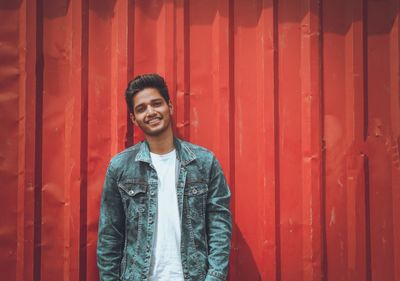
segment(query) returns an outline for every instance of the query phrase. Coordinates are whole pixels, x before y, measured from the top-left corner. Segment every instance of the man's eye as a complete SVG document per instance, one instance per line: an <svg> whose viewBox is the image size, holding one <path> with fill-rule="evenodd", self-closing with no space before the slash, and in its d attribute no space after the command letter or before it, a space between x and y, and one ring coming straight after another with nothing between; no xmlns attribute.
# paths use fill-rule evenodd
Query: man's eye
<svg viewBox="0 0 400 281"><path fill-rule="evenodd" d="M155 102L153 105L153 106L158 107L162 105L162 103L160 102Z"/></svg>
<svg viewBox="0 0 400 281"><path fill-rule="evenodd" d="M139 114L140 113L144 111L144 107L138 107L140 108L136 108L136 110Z"/></svg>

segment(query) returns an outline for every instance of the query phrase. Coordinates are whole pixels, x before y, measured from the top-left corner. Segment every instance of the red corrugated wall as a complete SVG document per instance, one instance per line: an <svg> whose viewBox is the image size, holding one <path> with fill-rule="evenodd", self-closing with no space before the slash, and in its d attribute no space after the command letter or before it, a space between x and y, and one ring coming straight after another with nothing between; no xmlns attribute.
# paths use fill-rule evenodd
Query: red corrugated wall
<svg viewBox="0 0 400 281"><path fill-rule="evenodd" d="M0 174L1 186L0 265L1 279L8 281L98 281L95 257L99 203L106 166L112 155L140 140L142 136L128 121L123 93L128 80L143 72L157 72L166 77L176 110L175 119L177 133L183 138L212 149L220 159L233 193L234 233L229 281L400 281L400 1L396 0L163 0L0 0Z"/></svg>

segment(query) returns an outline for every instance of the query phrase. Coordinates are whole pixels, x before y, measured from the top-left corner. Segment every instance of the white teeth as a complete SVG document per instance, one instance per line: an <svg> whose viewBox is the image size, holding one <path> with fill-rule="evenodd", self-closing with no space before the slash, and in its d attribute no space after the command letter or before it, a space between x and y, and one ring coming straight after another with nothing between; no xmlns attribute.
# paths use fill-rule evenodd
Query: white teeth
<svg viewBox="0 0 400 281"><path fill-rule="evenodd" d="M147 122L150 124L156 123L159 122L160 119L158 118L155 118L151 119Z"/></svg>

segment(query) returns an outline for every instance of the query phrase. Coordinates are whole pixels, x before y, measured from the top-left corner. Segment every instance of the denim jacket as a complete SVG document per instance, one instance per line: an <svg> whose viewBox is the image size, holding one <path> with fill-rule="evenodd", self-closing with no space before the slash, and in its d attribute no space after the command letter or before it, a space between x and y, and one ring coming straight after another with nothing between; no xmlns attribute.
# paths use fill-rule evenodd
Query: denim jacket
<svg viewBox="0 0 400 281"><path fill-rule="evenodd" d="M97 251L97 263L99 268L101 281L140 281L148 280L150 267L150 261L153 247L157 206L157 189L158 181L157 174L151 162L148 143L142 142L127 149L113 157L108 168L103 189L100 212ZM185 281L221 281L226 280L228 269L232 225L229 207L230 201L230 192L222 170L215 156L206 149L175 138L174 142L177 153L177 178L176 182L178 205L181 227L181 251L182 267Z"/></svg>

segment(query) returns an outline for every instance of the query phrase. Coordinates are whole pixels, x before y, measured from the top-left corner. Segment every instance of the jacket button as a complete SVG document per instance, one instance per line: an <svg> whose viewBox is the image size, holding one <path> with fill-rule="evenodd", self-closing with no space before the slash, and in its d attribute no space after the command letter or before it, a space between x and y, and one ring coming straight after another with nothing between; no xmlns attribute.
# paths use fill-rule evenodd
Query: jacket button
<svg viewBox="0 0 400 281"><path fill-rule="evenodd" d="M151 224L153 223L153 219L151 217L149 220L150 225Z"/></svg>
<svg viewBox="0 0 400 281"><path fill-rule="evenodd" d="M198 190L197 192L197 189L193 189L193 192L192 190L193 194L197 194Z"/></svg>
<svg viewBox="0 0 400 281"><path fill-rule="evenodd" d="M131 195L135 194L134 193L134 191L133 190L129 190L128 194Z"/></svg>
<svg viewBox="0 0 400 281"><path fill-rule="evenodd" d="M151 190L150 195L154 196L156 194L154 193L156 192L152 191Z"/></svg>

